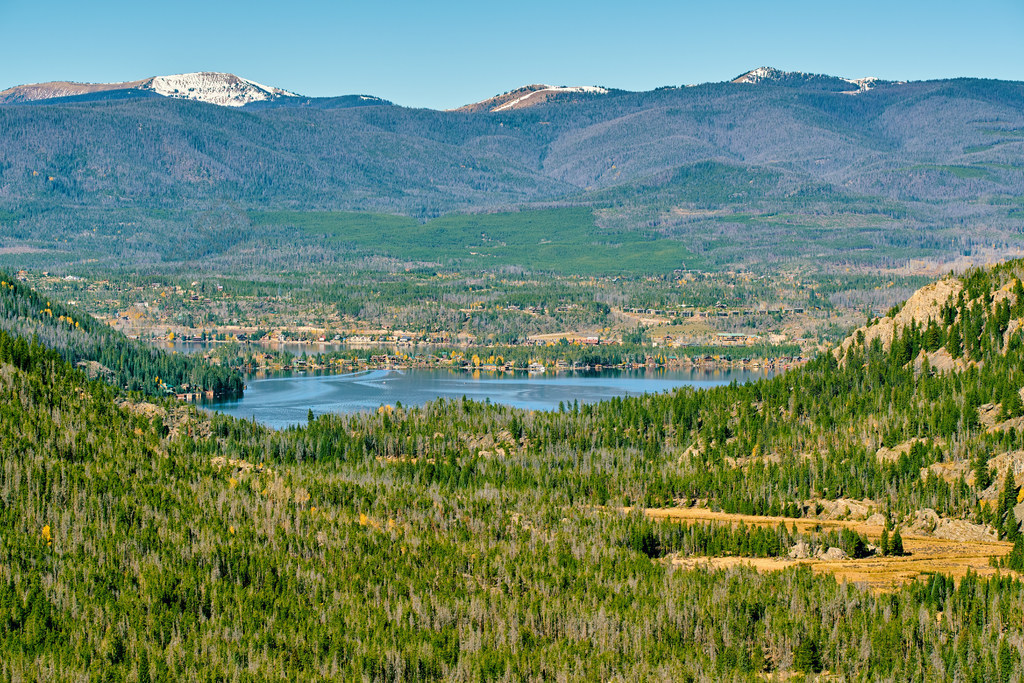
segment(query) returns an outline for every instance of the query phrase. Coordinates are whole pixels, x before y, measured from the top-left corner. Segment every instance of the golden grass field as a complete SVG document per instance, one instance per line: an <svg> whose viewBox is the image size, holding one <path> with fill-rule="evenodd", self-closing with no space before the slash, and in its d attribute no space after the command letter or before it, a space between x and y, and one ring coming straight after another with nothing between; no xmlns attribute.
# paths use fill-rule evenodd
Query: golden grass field
<svg viewBox="0 0 1024 683"><path fill-rule="evenodd" d="M750 566L760 571L779 570L799 564L810 566L816 573L830 573L842 580L866 585L877 590L891 589L926 575L941 572L960 580L969 570L983 576L995 574L997 570L990 565L990 558L1005 556L1012 547L1011 543L999 541L963 541L915 535L908 532L902 532L905 551L910 554L900 557L877 557L831 561L813 558L800 560L781 558L703 557L675 557L670 560L675 564L688 567L706 566L715 567ZM810 531L819 525L823 529L848 528L865 535L872 542L878 541L884 528L857 521L757 516L725 513L695 507L691 508L662 508L646 509L645 513L651 518L689 522L713 522L775 527L781 522L802 532Z"/></svg>

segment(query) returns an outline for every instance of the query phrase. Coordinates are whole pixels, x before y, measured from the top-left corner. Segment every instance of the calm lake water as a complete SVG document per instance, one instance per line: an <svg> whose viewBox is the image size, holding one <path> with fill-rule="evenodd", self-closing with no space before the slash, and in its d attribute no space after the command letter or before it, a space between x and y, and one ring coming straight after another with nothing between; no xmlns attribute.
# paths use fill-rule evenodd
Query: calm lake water
<svg viewBox="0 0 1024 683"><path fill-rule="evenodd" d="M374 370L351 374L327 374L319 375L296 373L289 376L249 380L243 399L209 404L207 408L245 419L252 419L275 428L306 422L309 409L315 414L344 413L373 410L385 404L421 405L441 397L456 399L463 397L527 409L556 410L560 402L592 403L618 396L628 396L667 391L681 386L708 387L755 380L771 376L775 372L718 369L613 371L581 373L547 373L536 375L471 374L444 370L411 369L407 370Z"/></svg>

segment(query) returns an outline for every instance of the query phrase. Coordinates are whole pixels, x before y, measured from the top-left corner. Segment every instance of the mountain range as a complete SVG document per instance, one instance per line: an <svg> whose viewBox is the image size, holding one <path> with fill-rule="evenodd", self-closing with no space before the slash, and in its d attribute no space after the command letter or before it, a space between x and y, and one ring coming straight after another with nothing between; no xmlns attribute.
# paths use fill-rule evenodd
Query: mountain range
<svg viewBox="0 0 1024 683"><path fill-rule="evenodd" d="M200 72L163 76L157 76L135 81L115 83L78 83L62 81L16 86L0 92L0 103L24 103L58 99L71 101L95 100L113 96L118 98L159 96L200 101L218 105L238 107L257 102L272 101L283 97L298 98L296 94L279 88L267 86L231 74L211 72Z"/></svg>
<svg viewBox="0 0 1024 683"><path fill-rule="evenodd" d="M787 72L762 66L727 82L633 92L606 87L531 85L449 111L405 108L368 94L316 99L227 74L188 74L106 85L56 83L10 88L0 96L0 249L61 251L63 263L88 254L101 260L126 247L122 236L105 243L99 236L112 221L131 233L127 244L144 243L149 260L196 257L176 249L181 234L203 234L194 227L213 216L234 235L254 234L253 211L362 211L400 214L425 219L454 212L545 210L553 206L584 206L594 210L595 231L639 231L658 239L679 240L720 267L794 254L810 263L899 262L923 256L945 259L985 251L1000 255L1020 250L1024 201L1024 83L975 79L899 82ZM215 239L196 247L203 254L223 252Z"/></svg>
<svg viewBox="0 0 1024 683"><path fill-rule="evenodd" d="M0 92L0 104L21 104L54 100L68 102L139 98L158 96L199 101L225 106L238 107L273 102L283 105L307 106L315 100L332 100L338 98L310 98L279 88L265 85L229 73L215 72L194 72L112 83L83 83L60 81L14 86ZM467 113L490 112L494 113L530 107L550 102L574 99L579 95L608 95L614 90L600 86L557 86L545 84L530 84L481 101L464 105L453 110ZM759 67L730 80L736 84L780 84L802 87L809 86L831 91L857 93L894 82L871 78L852 79L799 72L787 72L771 67ZM364 95L356 97L379 104L392 104L380 98Z"/></svg>

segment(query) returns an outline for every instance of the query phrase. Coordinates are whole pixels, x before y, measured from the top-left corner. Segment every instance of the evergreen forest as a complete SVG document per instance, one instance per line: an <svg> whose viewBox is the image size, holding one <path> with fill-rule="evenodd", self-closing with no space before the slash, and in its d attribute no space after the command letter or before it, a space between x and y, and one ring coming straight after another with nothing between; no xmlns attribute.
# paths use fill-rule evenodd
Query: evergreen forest
<svg viewBox="0 0 1024 683"><path fill-rule="evenodd" d="M117 333L89 315L57 302L50 301L0 270L0 329L17 338L29 340L55 350L69 363L84 366L93 375L101 375L117 386L151 396L187 391L210 392L211 396L230 398L241 396L245 387L238 371L202 362L185 355L164 353Z"/></svg>
<svg viewBox="0 0 1024 683"><path fill-rule="evenodd" d="M752 680L803 675L831 680L1012 681L1024 677L1024 546L1015 509L1021 496L1012 466L1023 450L1024 262L1016 261L939 280L803 366L757 383L641 396L541 413L464 400L442 400L423 407L382 406L377 412L313 417L304 425L278 430L183 405L158 387L188 383L223 392L240 390L239 376L204 361L147 350L67 306L57 306L7 278L0 301L0 677L11 680L693 680ZM944 518L978 524L1015 544L996 571L960 576L935 572L881 591L794 563L777 571L684 562L699 558L782 559L796 546L836 549L851 558L903 554L902 528L926 507ZM869 500L887 521L884 543L853 532L796 528L795 524L684 523L647 514L654 509L697 509L804 520L832 501Z"/></svg>

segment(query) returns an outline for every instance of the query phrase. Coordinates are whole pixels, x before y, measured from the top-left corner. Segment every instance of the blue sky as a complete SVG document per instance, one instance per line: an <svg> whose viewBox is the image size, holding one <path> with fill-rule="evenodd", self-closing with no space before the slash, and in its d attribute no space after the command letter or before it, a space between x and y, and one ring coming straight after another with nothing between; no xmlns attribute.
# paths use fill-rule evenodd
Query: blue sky
<svg viewBox="0 0 1024 683"><path fill-rule="evenodd" d="M226 71L308 95L374 94L408 106L450 108L526 84L595 85L641 90L662 86L725 80L760 65L852 77L869 76L905 80L966 76L1024 80L1024 0L902 1L687 2L520 1L503 3L426 1L322 2L312 0L231 2L184 0L175 3L65 0L0 0L0 26L4 26L4 40L0 42L0 89L23 83L59 80L105 82L200 70Z"/></svg>

